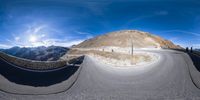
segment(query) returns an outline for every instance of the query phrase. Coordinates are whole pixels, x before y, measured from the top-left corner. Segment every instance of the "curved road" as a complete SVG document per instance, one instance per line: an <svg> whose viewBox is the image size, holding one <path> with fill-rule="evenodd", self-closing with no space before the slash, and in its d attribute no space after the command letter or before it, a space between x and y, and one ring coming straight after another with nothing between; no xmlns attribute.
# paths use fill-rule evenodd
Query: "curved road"
<svg viewBox="0 0 200 100"><path fill-rule="evenodd" d="M86 57L82 65L82 69L77 80L73 86L68 90L64 92L56 94L46 95L17 95L1 92L0 93L0 99L3 100L34 100L94 100L98 99L103 100L101 99L112 100L131 100L136 99L147 100L145 99L152 100L156 100L167 99L165 100L178 99L182 100L189 99L200 100L200 91L194 84L190 75L189 67L193 66L191 60L188 55L182 52L175 51L171 50L161 50L159 51L148 51L156 53L160 55L160 59L158 62L151 65L147 67L142 68L122 69L118 69L108 66L102 64L94 59L90 57Z"/></svg>

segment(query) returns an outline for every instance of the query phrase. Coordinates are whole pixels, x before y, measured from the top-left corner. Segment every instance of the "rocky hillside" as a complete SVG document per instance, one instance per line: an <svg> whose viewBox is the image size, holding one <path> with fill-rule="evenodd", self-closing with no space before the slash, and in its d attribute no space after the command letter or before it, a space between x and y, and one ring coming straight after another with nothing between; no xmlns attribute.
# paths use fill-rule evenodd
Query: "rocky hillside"
<svg viewBox="0 0 200 100"><path fill-rule="evenodd" d="M100 36L98 36L94 38L87 40L86 40L78 45L74 46L76 48L90 48L101 47L108 46L125 47L130 47L132 44L133 43L134 48L181 48L181 47L174 44L171 41L167 40L164 39L158 36L145 32L143 32L135 30L122 30L124 31L119 31L113 32Z"/></svg>
<svg viewBox="0 0 200 100"><path fill-rule="evenodd" d="M42 61L55 61L60 59L60 57L61 57L70 49L68 48L57 46L51 46L47 47L41 46L40 47L24 48L26 47L21 48L19 47L15 47L8 49L2 49L1 51L8 54L18 57L27 59L31 60Z"/></svg>

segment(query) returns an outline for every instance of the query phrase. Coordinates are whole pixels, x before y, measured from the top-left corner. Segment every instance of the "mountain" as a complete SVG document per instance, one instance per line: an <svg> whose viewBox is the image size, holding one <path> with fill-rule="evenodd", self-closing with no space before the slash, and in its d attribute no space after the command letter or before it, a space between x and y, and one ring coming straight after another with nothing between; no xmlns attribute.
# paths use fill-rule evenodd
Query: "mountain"
<svg viewBox="0 0 200 100"><path fill-rule="evenodd" d="M195 51L199 51L200 53L200 49L194 49Z"/></svg>
<svg viewBox="0 0 200 100"><path fill-rule="evenodd" d="M24 47L23 48L17 47L13 47L9 49L2 49L1 51L14 56L27 59L41 61L55 61L57 60L66 53L69 49L69 48L57 46L51 46L47 47L41 46L39 47L32 47L28 48Z"/></svg>
<svg viewBox="0 0 200 100"><path fill-rule="evenodd" d="M130 47L132 44L133 43L134 48L175 48L173 49L181 48L181 47L172 43L171 41L167 40L164 39L160 37L149 33L136 30L121 30L123 31L119 31L108 33L104 35L98 36L94 38L87 40L73 47L78 48L88 48L103 47L108 46L125 47Z"/></svg>

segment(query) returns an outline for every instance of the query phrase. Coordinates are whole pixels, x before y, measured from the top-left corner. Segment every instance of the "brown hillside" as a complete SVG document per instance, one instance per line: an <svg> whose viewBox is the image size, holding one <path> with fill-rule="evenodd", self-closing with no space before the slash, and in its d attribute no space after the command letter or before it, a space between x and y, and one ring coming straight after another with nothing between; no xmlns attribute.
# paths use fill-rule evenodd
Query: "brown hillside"
<svg viewBox="0 0 200 100"><path fill-rule="evenodd" d="M87 40L75 46L75 48L90 48L101 47L108 46L125 47L130 47L132 43L131 42L132 40L134 48L181 48L181 47L174 44L171 41L167 40L164 39L158 36L150 34L150 33L138 31L136 30L124 30L122 31L118 31L109 33L104 35L98 36L94 38Z"/></svg>

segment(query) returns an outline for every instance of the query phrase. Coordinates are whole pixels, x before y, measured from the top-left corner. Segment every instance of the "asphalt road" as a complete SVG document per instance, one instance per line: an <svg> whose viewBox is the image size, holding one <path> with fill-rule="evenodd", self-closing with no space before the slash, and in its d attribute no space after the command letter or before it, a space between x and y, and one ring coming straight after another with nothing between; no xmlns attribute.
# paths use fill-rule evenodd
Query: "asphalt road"
<svg viewBox="0 0 200 100"><path fill-rule="evenodd" d="M101 63L90 57L86 57L82 65L82 69L81 70L78 78L74 85L68 90L64 92L56 94L46 95L19 95L11 94L3 92L0 92L0 100L103 100L131 100L135 99L148 100L160 100L164 99L169 100L173 99L184 100L200 100L200 89L197 88L192 81L191 75L190 74L189 67L193 66L191 60L187 54L181 52L169 50L163 50L157 51L148 51L156 53L160 55L160 60L155 63L148 66L143 67L139 68L123 69L115 68L112 66L108 66Z"/></svg>

